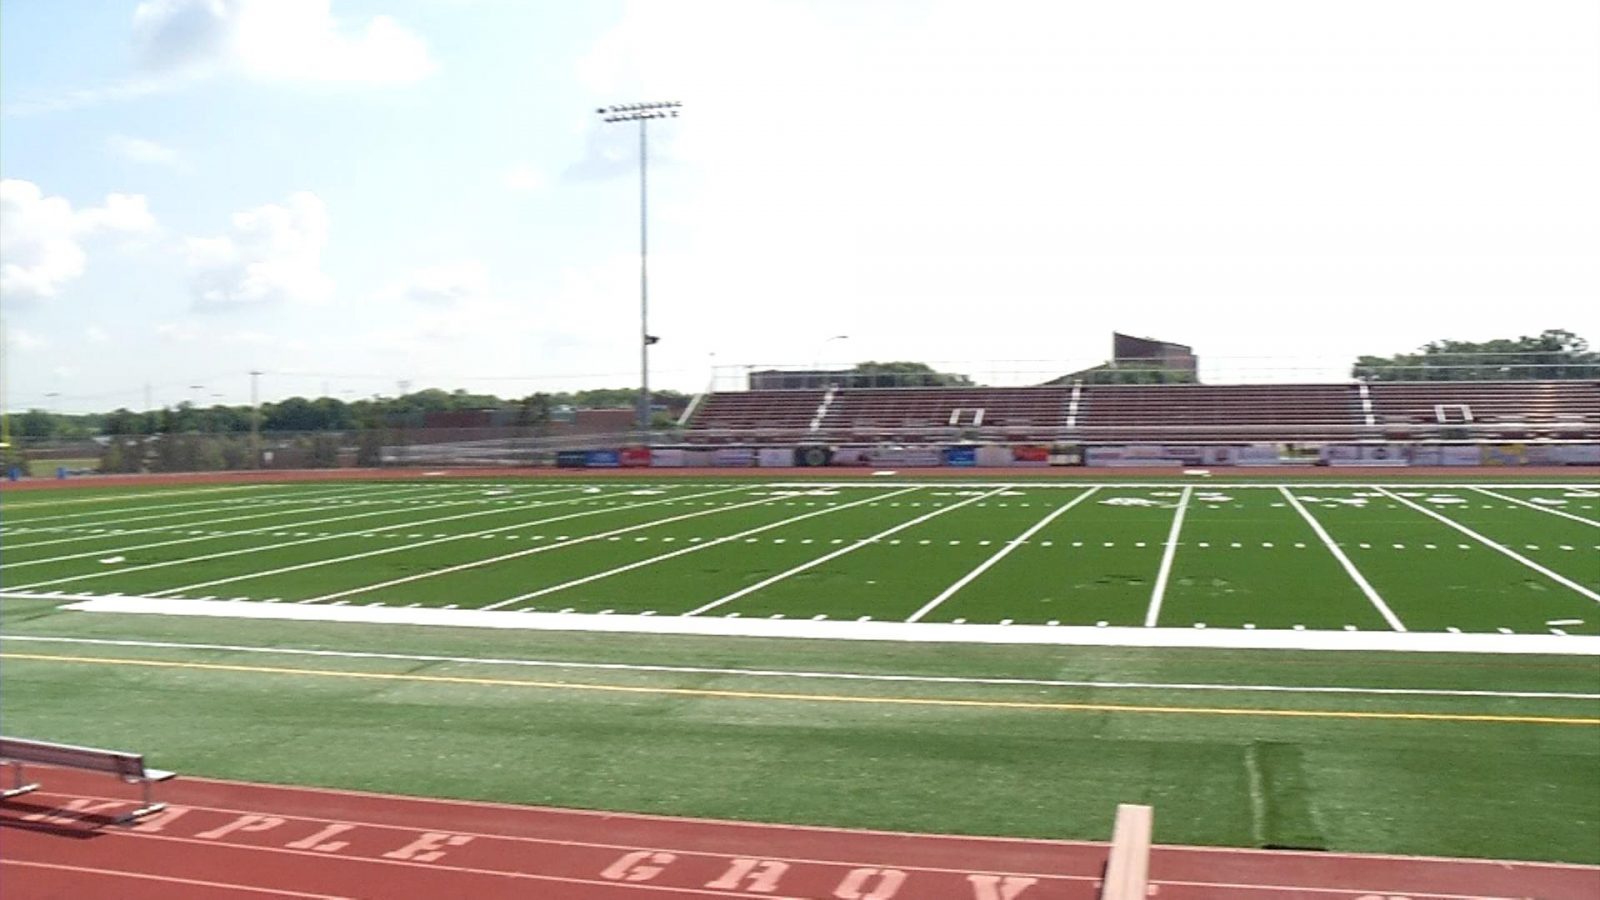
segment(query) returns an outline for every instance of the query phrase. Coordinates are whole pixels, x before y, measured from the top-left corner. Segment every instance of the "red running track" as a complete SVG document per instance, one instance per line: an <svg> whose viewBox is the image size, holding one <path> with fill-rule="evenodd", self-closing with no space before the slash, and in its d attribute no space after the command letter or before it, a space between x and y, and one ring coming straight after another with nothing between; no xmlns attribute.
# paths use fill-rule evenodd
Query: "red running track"
<svg viewBox="0 0 1600 900"><path fill-rule="evenodd" d="M0 892L7 898L346 898L572 898L576 900L668 900L711 897L783 897L825 900L1093 900L1108 849L1099 843L918 835L616 814L427 799L185 778L158 786L169 809L129 827L111 821L134 806L130 789L103 775L31 767L44 789L0 804ZM1160 846L1151 857L1152 896L1174 900L1316 898L1395 900L1402 898L1600 898L1600 867Z"/></svg>

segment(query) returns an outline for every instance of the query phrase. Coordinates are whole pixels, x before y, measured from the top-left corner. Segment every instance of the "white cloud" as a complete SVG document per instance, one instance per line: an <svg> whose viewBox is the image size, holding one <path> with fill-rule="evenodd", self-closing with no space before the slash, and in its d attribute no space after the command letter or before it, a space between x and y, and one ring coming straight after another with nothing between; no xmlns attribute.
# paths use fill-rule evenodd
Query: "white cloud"
<svg viewBox="0 0 1600 900"><path fill-rule="evenodd" d="M201 328L194 323L182 322L166 322L157 324L154 329L156 336L164 341L174 343L192 343L200 339L203 333Z"/></svg>
<svg viewBox="0 0 1600 900"><path fill-rule="evenodd" d="M508 189L518 192L532 192L541 190L548 184L543 174L528 164L518 164L507 170L503 177L503 183Z"/></svg>
<svg viewBox="0 0 1600 900"><path fill-rule="evenodd" d="M101 233L146 234L157 230L144 195L109 194L103 206L74 211L70 202L61 196L46 196L35 183L18 179L0 180L0 292L9 298L28 299L54 296L63 285L83 275L88 257L81 240Z"/></svg>
<svg viewBox="0 0 1600 900"><path fill-rule="evenodd" d="M317 302L332 295L333 284L321 268L321 256L328 238L329 220L324 203L312 192L296 192L281 205L269 204L232 215L229 234L207 238L190 238L186 244L191 290L198 307L213 308L281 302Z"/></svg>
<svg viewBox="0 0 1600 900"><path fill-rule="evenodd" d="M104 345L110 343L110 335L106 330L96 325L88 325L84 331L84 338L88 343L96 345Z"/></svg>
<svg viewBox="0 0 1600 900"><path fill-rule="evenodd" d="M151 165L174 167L180 165L180 158L176 151L157 142L125 135L117 134L108 138L107 147L115 155L132 162Z"/></svg>
<svg viewBox="0 0 1600 900"><path fill-rule="evenodd" d="M468 260L412 270L401 279L387 286L377 295L380 300L405 300L433 304L452 305L484 297L488 288L488 271L480 261Z"/></svg>
<svg viewBox="0 0 1600 900"><path fill-rule="evenodd" d="M45 348L50 345L50 341L27 330L19 328L9 329L8 342L12 347L6 348L24 351L31 351Z"/></svg>
<svg viewBox="0 0 1600 900"><path fill-rule="evenodd" d="M422 79L437 69L424 40L388 16L375 16L360 24L335 19L329 0L148 0L139 4L134 13L135 38L144 67L155 72L205 75L233 71L262 79L362 83L408 83Z"/></svg>

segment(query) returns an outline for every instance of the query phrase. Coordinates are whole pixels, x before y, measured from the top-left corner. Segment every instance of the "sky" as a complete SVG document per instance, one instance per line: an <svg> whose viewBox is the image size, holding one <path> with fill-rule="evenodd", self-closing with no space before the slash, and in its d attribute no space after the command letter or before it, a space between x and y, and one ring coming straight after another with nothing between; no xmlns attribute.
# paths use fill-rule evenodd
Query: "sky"
<svg viewBox="0 0 1600 900"><path fill-rule="evenodd" d="M1192 345L1207 381L1342 380L1356 355L1404 352L1436 339L1481 340L1566 328L1600 344L1600 5L1590 0L1050 0L839 0L153 0L83 3L7 0L0 9L0 275L6 407L74 412L249 401L254 370L263 401L295 394L353 399L432 387L518 397L534 391L639 385L639 126L602 122L597 107L679 100L682 116L648 123L650 384L686 391L732 386L752 365L842 366L865 360L928 360L992 383L1031 383L1103 361L1116 331Z"/></svg>

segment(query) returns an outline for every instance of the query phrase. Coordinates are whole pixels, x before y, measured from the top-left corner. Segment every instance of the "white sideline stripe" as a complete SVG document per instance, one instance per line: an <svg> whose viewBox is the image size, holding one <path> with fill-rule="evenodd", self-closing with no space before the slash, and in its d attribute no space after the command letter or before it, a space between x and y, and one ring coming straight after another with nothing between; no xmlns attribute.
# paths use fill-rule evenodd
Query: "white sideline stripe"
<svg viewBox="0 0 1600 900"><path fill-rule="evenodd" d="M691 610L682 615L692 617L711 610L833 559L847 554L871 543L940 515L1013 488L1013 485L1002 485L996 489L941 508L890 528L868 538L860 539L849 545L770 577L752 585Z"/></svg>
<svg viewBox="0 0 1600 900"><path fill-rule="evenodd" d="M1398 496L1379 486L1376 490L1461 532L1495 550L1596 602L1600 602L1600 594L1585 587L1529 559L1477 532L1445 516L1402 497Z"/></svg>
<svg viewBox="0 0 1600 900"><path fill-rule="evenodd" d="M1186 485L1180 498L1168 536L1144 622L1144 627L1152 628L1157 626L1166 588L1176 551L1179 535L1193 489L1191 485Z"/></svg>
<svg viewBox="0 0 1600 900"><path fill-rule="evenodd" d="M350 537L347 533L336 534L201 555L99 572L74 575L41 582L12 586L19 590L68 582L104 577L213 559L281 549L304 544L343 539ZM408 522L376 527L370 530L379 531L408 527L415 525L506 511L501 509L493 509L417 522ZM385 514L393 515L403 511L389 510L299 523L298 527L372 515ZM268 527L243 534L270 532L275 528Z"/></svg>
<svg viewBox="0 0 1600 900"><path fill-rule="evenodd" d="M1052 512L1021 534L923 606L904 621L917 622L1006 556L1056 518L1098 491L1099 487L1092 487L1080 495Z"/></svg>
<svg viewBox="0 0 1600 900"><path fill-rule="evenodd" d="M878 682L1074 688L1344 695L1474 697L1522 699L1600 700L1600 693L1408 688L1378 688L1314 685L1280 685L1044 679L868 673L622 663L604 663L494 657L473 657L243 645L45 636L0 635L0 641L209 651L298 656L581 670L651 672L681 674Z"/></svg>
<svg viewBox="0 0 1600 900"><path fill-rule="evenodd" d="M6 502L5 506L12 509L28 509L44 507L53 507L70 504L80 504L102 502L115 502L130 499L140 499L148 497L188 496L198 494L286 487L280 482L207 488L187 488L177 487L170 490L156 491L147 493L102 495L96 497L30 502Z"/></svg>
<svg viewBox="0 0 1600 900"><path fill-rule="evenodd" d="M180 615L244 619L444 626L541 631L835 639L839 640L1034 645L1216 648L1514 654L1600 657L1600 636L1581 635L1356 631L1313 631L1173 628L956 624L876 621L663 616L562 614L545 612L389 606L244 603L127 596L105 597L64 594L48 598L73 611L131 614ZM0 591L0 599L40 599L35 595Z"/></svg>
<svg viewBox="0 0 1600 900"><path fill-rule="evenodd" d="M283 528L300 528L321 523L365 516L403 513L410 510L384 509L354 515L298 522L292 521L273 526L223 534L210 534L150 543L109 548L98 548L90 551L4 564L4 568L8 570L75 559L233 537L248 536ZM28 546L99 539L159 531L169 528L209 528L219 523L274 517L283 517L319 512L314 509L280 509L267 512L256 512L243 515L176 523L172 526L127 530L117 535L83 535L21 546ZM441 501L435 506L450 506L473 502L472 500Z"/></svg>
<svg viewBox="0 0 1600 900"><path fill-rule="evenodd" d="M250 894L260 894L304 900L351 900L345 895L316 894L230 882L221 882L142 872L131 870L101 868L61 863L54 863L6 858L0 860L0 864L29 868L130 879L137 881L153 881L176 885L226 889L229 893Z"/></svg>
<svg viewBox="0 0 1600 900"><path fill-rule="evenodd" d="M14 525L30 527L38 523L57 521L65 519L79 519L90 516L116 516L125 513L135 513L153 509L175 509L181 507L204 506L220 508L227 508L229 500L207 499L181 503L160 503L135 506L123 509L105 509L51 516L26 518L16 521ZM253 498L273 501L301 496L320 497L330 493L335 494L367 486L346 484L338 487L320 487L314 492L259 495ZM156 495L125 495L121 497L104 497L99 500L123 499ZM163 513L140 518L155 518L167 515L185 515L186 513ZM359 492L364 495L375 492L369 489ZM110 521L132 521L130 518ZM61 501L64 503L89 501ZM283 485L272 485L279 488Z"/></svg>
<svg viewBox="0 0 1600 900"><path fill-rule="evenodd" d="M1600 527L1600 522L1560 510L1543 506L1514 497L1496 492L1480 487L1473 487L1475 491L1489 496L1543 512L1586 524L1595 527Z"/></svg>
<svg viewBox="0 0 1600 900"><path fill-rule="evenodd" d="M750 502L712 508L590 535L578 536L568 540L430 571L302 600L300 604L313 604L473 568L580 544L615 535L692 518L781 501L783 497L764 497ZM611 507L593 512L606 512L634 509L679 500L685 500L737 491L749 491L749 486L737 486L713 491L628 505ZM582 514L562 518L576 518ZM528 523L522 523L519 527L527 527Z"/></svg>
<svg viewBox="0 0 1600 900"><path fill-rule="evenodd" d="M1370 483L1373 475L1369 472L1364 475L1343 476L1321 480L1272 482L1215 480L1139 481L1055 480L1042 479L1004 486L1031 489L1078 489L1093 486L1122 489L1156 489L1204 486L1222 492L1233 490L1275 489L1279 487L1328 489L1347 488L1365 489ZM1600 490L1600 483L1567 482L1553 483L1480 483L1469 481L1427 483L1406 481L1401 484L1405 489L1461 489L1477 486L1503 489ZM911 481L896 480L889 482L897 486L984 489L1001 486L999 482L947 479ZM870 482L863 478L854 481L770 482L765 486L787 488L831 488L861 486Z"/></svg>
<svg viewBox="0 0 1600 900"><path fill-rule="evenodd" d="M723 544L730 541L818 516L824 515L918 490L917 488L907 488L885 494L878 494L850 503L806 513L678 550L652 557L605 571L506 599L480 608L487 610L499 609L512 603L530 599L587 583Z"/></svg>
<svg viewBox="0 0 1600 900"><path fill-rule="evenodd" d="M312 560L307 562L265 570L257 570L198 583L153 591L148 596L182 593L186 591L335 564L442 543L473 538L504 531L633 508L634 504L532 520L524 520L505 526L453 535L444 535L427 540L400 544L384 548L336 557ZM374 532L405 529L485 515L514 513L518 509L497 507L493 509L458 515L409 522L373 529ZM518 505L530 508L559 506L583 501L589 494L563 500ZM577 488L563 488L526 496L541 496L569 491ZM335 537L350 537L346 534Z"/></svg>
<svg viewBox="0 0 1600 900"><path fill-rule="evenodd" d="M1403 632L1408 631L1403 623L1349 559L1320 523L1287 488L1279 488L1282 494L1288 502L1303 518L1364 594L1368 600L1394 631Z"/></svg>

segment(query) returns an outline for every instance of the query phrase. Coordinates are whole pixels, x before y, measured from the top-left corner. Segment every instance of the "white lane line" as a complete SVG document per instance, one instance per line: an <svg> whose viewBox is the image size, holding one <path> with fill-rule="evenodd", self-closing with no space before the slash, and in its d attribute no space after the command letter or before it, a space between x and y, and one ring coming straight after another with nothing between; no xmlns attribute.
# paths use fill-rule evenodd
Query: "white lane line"
<svg viewBox="0 0 1600 900"><path fill-rule="evenodd" d="M595 534L577 536L554 543L389 580L307 599L298 602L306 604L313 604L429 578L586 543L616 535L707 515L712 515L775 502L780 497L763 497L756 500L724 506L719 504L709 509L651 521ZM747 491L754 487L742 485L709 492L622 506L611 506L585 514L593 514L626 510L738 491ZM565 518L575 518L582 514L576 514ZM535 523L522 523L521 527Z"/></svg>
<svg viewBox="0 0 1600 900"><path fill-rule="evenodd" d="M1356 695L1369 696L1423 696L1579 700L1600 700L1600 693L1412 688L1374 688L1332 685L1290 685L1042 679L869 673L621 663L608 663L490 657L474 657L201 643L45 636L0 635L0 641L97 646L112 646L334 658L391 660L395 661L582 670L650 672L681 674L876 682L1113 689Z"/></svg>
<svg viewBox="0 0 1600 900"><path fill-rule="evenodd" d="M850 553L864 546L963 506L995 496L1016 486L1007 484L993 490L941 508L890 528L868 538L858 540L837 550L797 566L703 605L682 615L695 616L714 609L821 564Z"/></svg>
<svg viewBox="0 0 1600 900"><path fill-rule="evenodd" d="M1525 501L1518 498L1496 492L1479 487L1474 487L1473 490L1491 497L1507 501L1545 513L1558 516L1589 525L1593 527L1600 527L1600 522L1560 510Z"/></svg>
<svg viewBox="0 0 1600 900"><path fill-rule="evenodd" d="M145 505L137 505L123 509L105 509L49 516L27 517L14 521L15 525L31 527L39 523L96 516L117 516L126 513L136 513L154 509L172 510L181 507L205 506L223 509L238 501L214 498L180 503L160 503ZM316 497L349 492L352 486L347 485L339 488L320 488L314 492L259 495L246 499L263 500L270 503L289 502L300 496ZM186 513L164 513L140 518L153 518L169 515L185 515ZM135 496L157 496L153 495L125 495L117 498L99 498L104 500L119 499ZM362 495L379 492L375 490L361 491ZM4 504L7 511L11 510L11 504ZM106 524L116 521L132 521L128 520L110 520ZM85 501L61 501L65 503Z"/></svg>
<svg viewBox="0 0 1600 900"><path fill-rule="evenodd" d="M849 503L803 514L664 554L517 596L482 607L486 610L495 610L513 603L538 597L695 552L703 550L757 533L788 525L807 519L919 490L915 488L907 488L887 494L880 494Z"/></svg>
<svg viewBox="0 0 1600 900"><path fill-rule="evenodd" d="M1086 491L1047 515L931 600L904 621L917 622L998 562L1059 516L1098 491L1097 487Z"/></svg>
<svg viewBox="0 0 1600 900"><path fill-rule="evenodd" d="M124 500L157 497L190 496L199 494L280 488L287 487L282 482L210 488L176 488L169 490L135 494L119 494L61 500L54 499L45 501L27 502L5 501L4 506L12 511L38 508L51 508L67 505L106 502L119 502Z"/></svg>
<svg viewBox="0 0 1600 900"><path fill-rule="evenodd" d="M13 586L17 590L117 575L146 570L186 564L220 558L277 550L300 545L349 538L348 534L341 533L327 536L320 536L194 556L98 572L78 574L45 581ZM418 525L506 512L502 507L489 510L477 510L473 512L417 521L409 521L377 527L373 530L386 530L411 527ZM365 513L354 516L339 517L317 521L335 521L339 518L356 518L380 513ZM256 534L273 533L273 526L250 532ZM388 510L385 514L398 515L408 511ZM575 501L554 501L560 504ZM560 493L559 489L548 493ZM544 505L539 502L531 505Z"/></svg>
<svg viewBox="0 0 1600 900"><path fill-rule="evenodd" d="M310 525L359 517L401 513L407 510L383 509L352 515L312 520L305 522L289 522L267 527L234 532L209 532L197 537L188 537L156 542L92 550L37 559L4 563L4 569L9 571L24 567L175 545L228 537L248 536L287 527L301 528ZM271 517L285 517L317 512L318 510L278 508L273 511L180 523L164 528L129 529L114 536L133 535L181 528L210 527L219 523L241 521ZM58 539L23 546L32 546L113 537L105 534ZM454 506L475 502L474 500L440 501L434 506Z"/></svg>
<svg viewBox="0 0 1600 900"><path fill-rule="evenodd" d="M1302 517L1317 535L1327 549L1336 559L1374 607L1394 631L1404 632L1408 629L1360 572L1320 523L1287 488L1280 487L1280 491L1287 501Z"/></svg>
<svg viewBox="0 0 1600 900"><path fill-rule="evenodd" d="M146 596L180 595L184 592L215 585L249 580L409 550L431 545L475 538L492 537L494 533L535 525L584 517L668 501L659 501L581 512L535 520L524 520L504 526L459 534L441 534L430 540L406 543L375 550L316 560L265 570L257 570L198 583L151 592ZM518 508L498 507L460 515L402 523L373 530L391 531L477 516L518 512ZM530 508L566 505L583 502L585 495L564 500L517 505ZM569 491L576 488L564 488L527 495L534 496ZM352 535L340 534L325 539L335 539Z"/></svg>
<svg viewBox="0 0 1600 900"><path fill-rule="evenodd" d="M1459 531L1537 572L1593 601L1600 602L1600 594L1559 574L1535 562L1457 522L1430 509L1398 496L1383 488L1375 488L1380 492Z"/></svg>
<svg viewBox="0 0 1600 900"><path fill-rule="evenodd" d="M1144 627L1156 627L1175 554L1182 524L1192 492L1192 486L1184 486L1167 539L1144 622Z"/></svg>

